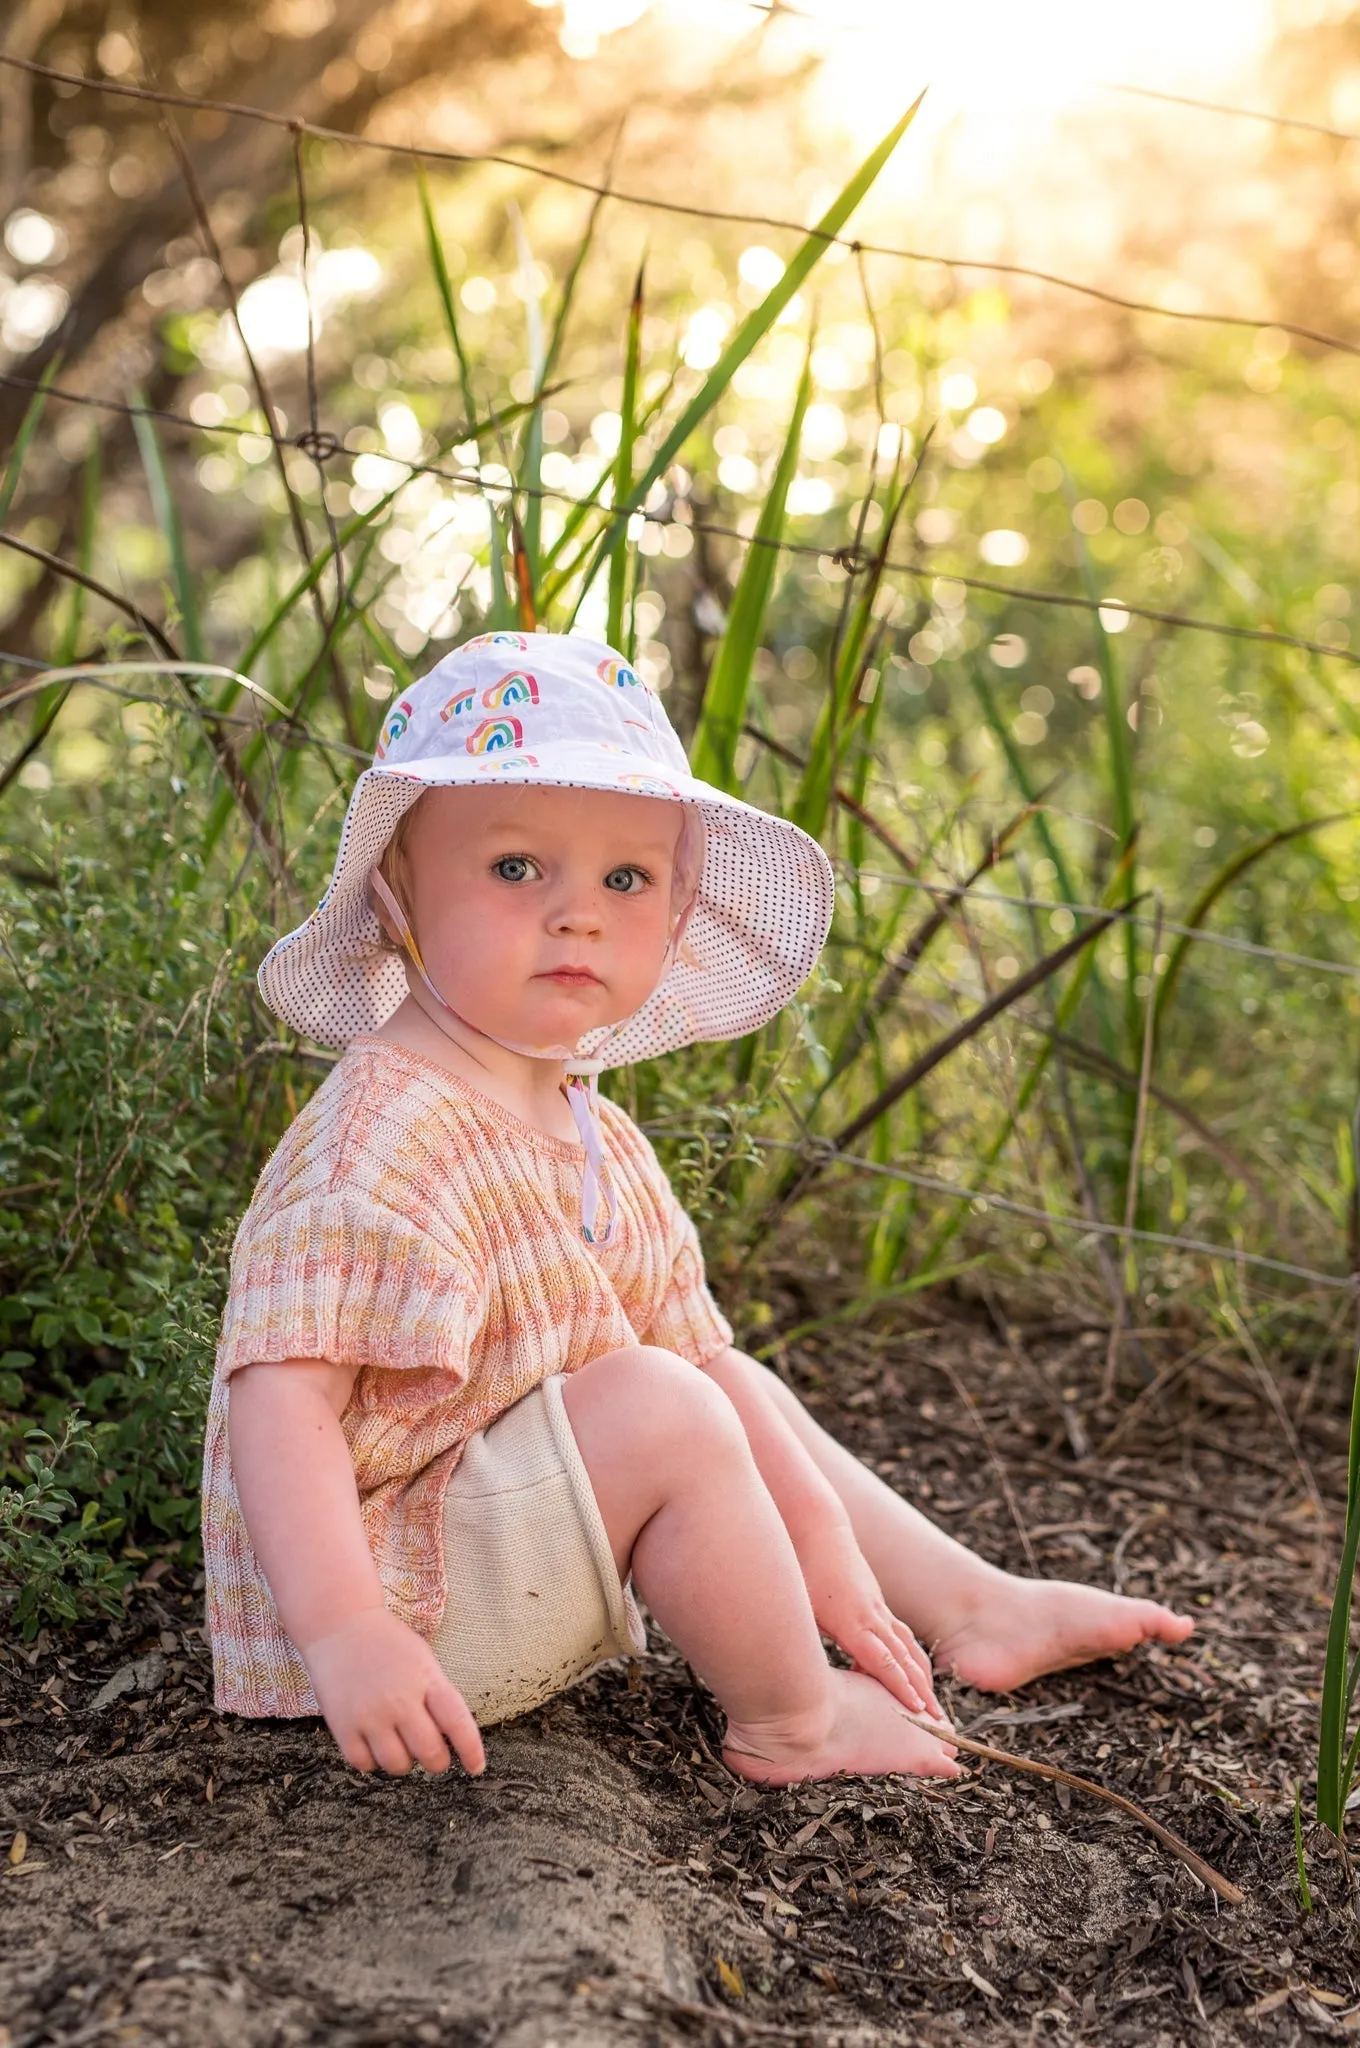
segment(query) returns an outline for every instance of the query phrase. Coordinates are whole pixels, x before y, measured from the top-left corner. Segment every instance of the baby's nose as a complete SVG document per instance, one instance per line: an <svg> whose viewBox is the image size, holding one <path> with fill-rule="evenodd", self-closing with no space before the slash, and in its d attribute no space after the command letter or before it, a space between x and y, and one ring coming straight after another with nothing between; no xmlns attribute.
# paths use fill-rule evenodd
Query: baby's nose
<svg viewBox="0 0 1360 2048"><path fill-rule="evenodd" d="M602 921L601 893L597 888L581 887L563 891L549 908L549 924L552 929L578 931L599 929Z"/></svg>

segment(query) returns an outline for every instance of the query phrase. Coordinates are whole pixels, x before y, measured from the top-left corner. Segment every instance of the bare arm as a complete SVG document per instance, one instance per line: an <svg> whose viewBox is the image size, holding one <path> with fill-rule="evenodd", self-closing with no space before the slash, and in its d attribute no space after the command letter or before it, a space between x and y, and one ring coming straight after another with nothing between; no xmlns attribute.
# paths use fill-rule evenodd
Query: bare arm
<svg viewBox="0 0 1360 2048"><path fill-rule="evenodd" d="M363 1525L354 1470L340 1421L357 1369L313 1359L253 1364L239 1369L230 1382L228 1433L232 1469L246 1527L270 1587L282 1626L304 1659L321 1708L346 1758L360 1769L405 1773L417 1761L433 1772L448 1768L447 1737L470 1772L484 1768L482 1745L473 1717L422 1638L389 1612Z"/></svg>
<svg viewBox="0 0 1360 2048"><path fill-rule="evenodd" d="M339 1419L350 1396L357 1370L316 1359L252 1365L237 1372L230 1384L228 1431L233 1473L249 1535L272 1592L282 1626L305 1657L308 1644L359 1612L384 1607L383 1590L362 1524L355 1475Z"/></svg>
<svg viewBox="0 0 1360 2048"><path fill-rule="evenodd" d="M892 1613L854 1535L850 1517L838 1493L813 1460L777 1403L769 1372L749 1356L729 1346L706 1364L704 1372L727 1394L740 1417L754 1460L793 1541L818 1625L866 1671L915 1711L928 1711L944 1718L934 1692L929 1660L908 1628Z"/></svg>

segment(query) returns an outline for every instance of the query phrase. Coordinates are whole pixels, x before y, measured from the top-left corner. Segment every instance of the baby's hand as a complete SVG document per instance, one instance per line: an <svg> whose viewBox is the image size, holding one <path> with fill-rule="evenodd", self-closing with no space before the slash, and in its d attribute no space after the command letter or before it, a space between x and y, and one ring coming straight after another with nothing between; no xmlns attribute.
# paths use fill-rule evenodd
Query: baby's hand
<svg viewBox="0 0 1360 2048"><path fill-rule="evenodd" d="M449 1742L469 1774L480 1774L486 1766L482 1740L472 1713L422 1637L385 1608L368 1608L355 1613L339 1627L303 1647L303 1654L321 1710L346 1760L366 1773L378 1767L391 1774L405 1775L417 1762L433 1774L445 1771L450 1764Z"/></svg>
<svg viewBox="0 0 1360 2048"><path fill-rule="evenodd" d="M838 1525L821 1527L812 1538L798 1542L799 1559L818 1627L852 1658L857 1669L874 1678L911 1711L928 1715L944 1723L947 1719L935 1695L930 1660L908 1627L891 1612L875 1577L849 1527Z"/></svg>

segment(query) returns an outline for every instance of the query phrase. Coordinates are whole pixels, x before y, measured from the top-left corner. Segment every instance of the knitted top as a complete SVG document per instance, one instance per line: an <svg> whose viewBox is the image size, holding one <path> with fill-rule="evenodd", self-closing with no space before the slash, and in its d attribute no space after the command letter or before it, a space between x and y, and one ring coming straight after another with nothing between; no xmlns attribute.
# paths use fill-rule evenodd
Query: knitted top
<svg viewBox="0 0 1360 2048"><path fill-rule="evenodd" d="M572 1372L608 1350L639 1341L670 1349L701 1367L731 1342L732 1330L709 1295L696 1233L643 1134L621 1108L602 1097L600 1115L618 1202L618 1227L609 1247L587 1245L579 1229L583 1145L544 1133L444 1068L384 1039L358 1036L290 1126L262 1173L236 1235L205 1437L202 1529L217 1708L256 1716L318 1713L303 1661L283 1631L244 1523L230 1466L227 1424L229 1376L248 1363L318 1357L360 1368L341 1422L355 1468L362 1517L389 1608L428 1639L439 1624L446 1596L442 1521L445 1489L466 1441L550 1375Z"/></svg>

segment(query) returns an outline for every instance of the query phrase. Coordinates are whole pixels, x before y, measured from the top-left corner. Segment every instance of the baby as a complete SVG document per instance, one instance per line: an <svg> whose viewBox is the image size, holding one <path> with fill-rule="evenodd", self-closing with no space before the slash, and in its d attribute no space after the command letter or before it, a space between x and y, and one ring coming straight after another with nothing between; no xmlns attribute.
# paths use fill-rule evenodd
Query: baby
<svg viewBox="0 0 1360 2048"><path fill-rule="evenodd" d="M974 1685L1007 1691L1046 1671L1190 1633L1192 1623L1156 1603L1002 1573L938 1530L829 1436L776 1377L738 1350L706 1284L696 1235L641 1131L594 1083L600 1069L758 1029L806 979L829 929L833 882L822 850L796 827L695 780L660 702L613 650L574 636L490 634L452 654L395 705L350 804L331 885L313 917L271 949L259 972L265 1000L302 1034L344 1050L263 1171L234 1246L205 1450L203 1538L218 1707L253 1715L323 1714L346 1759L364 1771L485 1767L479 1728L544 1702L602 1661L645 1646L633 1588L723 1707L727 1765L771 1785L846 1772L956 1776L953 1748L908 1717L942 1720L928 1659ZM822 1637L847 1653L852 1669L832 1667Z"/></svg>

